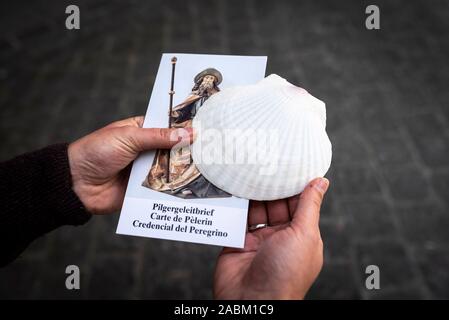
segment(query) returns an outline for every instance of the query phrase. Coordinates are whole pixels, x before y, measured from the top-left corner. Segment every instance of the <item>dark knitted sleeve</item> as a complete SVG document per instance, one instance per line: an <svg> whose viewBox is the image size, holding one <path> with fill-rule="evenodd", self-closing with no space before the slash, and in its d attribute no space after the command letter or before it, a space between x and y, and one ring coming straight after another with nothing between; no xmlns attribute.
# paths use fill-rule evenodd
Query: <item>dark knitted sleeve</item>
<svg viewBox="0 0 449 320"><path fill-rule="evenodd" d="M71 177L67 151L68 144L57 144L34 152L25 154L0 164L0 266L5 265L13 260L36 238L62 225L78 225L83 224L89 220L90 216L72 189Z"/></svg>

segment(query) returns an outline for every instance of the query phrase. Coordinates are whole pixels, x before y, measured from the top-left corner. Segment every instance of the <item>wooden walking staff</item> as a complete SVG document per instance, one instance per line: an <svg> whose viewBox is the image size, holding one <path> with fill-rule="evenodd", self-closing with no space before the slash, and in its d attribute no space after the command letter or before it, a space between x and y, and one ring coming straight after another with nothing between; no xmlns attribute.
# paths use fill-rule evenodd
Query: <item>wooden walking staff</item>
<svg viewBox="0 0 449 320"><path fill-rule="evenodd" d="M172 118L173 98L174 93L175 95L174 88L174 84L175 70L177 59L176 57L172 57L171 61L172 65L171 84L170 90L169 93L170 98L169 109L169 117L168 128L172 128ZM167 162L166 173L166 181L170 183L170 156L171 150L168 150Z"/></svg>

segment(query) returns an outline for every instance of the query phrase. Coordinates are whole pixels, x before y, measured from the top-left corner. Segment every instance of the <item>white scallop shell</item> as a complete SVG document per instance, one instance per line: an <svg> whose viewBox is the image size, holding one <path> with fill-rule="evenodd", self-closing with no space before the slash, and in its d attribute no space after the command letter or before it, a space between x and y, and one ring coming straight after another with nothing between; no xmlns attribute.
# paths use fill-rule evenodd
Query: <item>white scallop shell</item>
<svg viewBox="0 0 449 320"><path fill-rule="evenodd" d="M291 84L277 75L270 75L256 84L252 85L227 88L211 96L199 110L193 121L196 137L195 142L191 145L193 161L204 177L218 187L238 197L257 200L269 200L285 198L300 193L312 179L324 176L330 166L332 154L332 147L325 130L326 122L326 112L324 103L311 95L305 90Z"/></svg>

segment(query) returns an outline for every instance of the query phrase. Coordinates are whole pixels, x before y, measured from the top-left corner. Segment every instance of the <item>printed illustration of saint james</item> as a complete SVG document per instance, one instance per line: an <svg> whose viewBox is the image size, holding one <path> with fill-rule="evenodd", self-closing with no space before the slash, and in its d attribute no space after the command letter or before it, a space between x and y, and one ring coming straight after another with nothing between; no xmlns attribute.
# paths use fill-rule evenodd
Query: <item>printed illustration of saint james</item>
<svg viewBox="0 0 449 320"><path fill-rule="evenodd" d="M150 170L145 180L142 185L156 191L162 192L182 198L207 198L230 197L231 195L215 186L205 179L194 165L189 148L181 148L170 153L170 150L157 150ZM185 100L171 109L169 122L171 127L178 128L187 128L192 126L192 120L198 111L209 97L221 90L217 87L222 81L222 74L217 70L213 68L207 68L196 75L194 79L194 85L191 92ZM174 68L176 61L176 57L171 60L173 65L172 76L172 87L170 92L172 104Z"/></svg>

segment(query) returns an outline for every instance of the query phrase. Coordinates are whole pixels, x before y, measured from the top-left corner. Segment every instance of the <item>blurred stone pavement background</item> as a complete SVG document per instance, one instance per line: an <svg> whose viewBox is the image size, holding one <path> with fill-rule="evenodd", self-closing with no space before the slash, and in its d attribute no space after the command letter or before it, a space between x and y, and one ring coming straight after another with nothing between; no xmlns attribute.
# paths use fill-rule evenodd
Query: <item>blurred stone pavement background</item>
<svg viewBox="0 0 449 320"><path fill-rule="evenodd" d="M426 1L255 1L118 1L104 0L82 1L2 1L0 5L0 160L57 142L71 141L114 120L145 113L161 54L171 52L264 55L269 56L267 74L276 73L303 87L327 103L328 130L335 154L328 176L332 183L321 214L322 235L325 245L325 266L307 298L336 299L449 298L449 64L449 2L444 0ZM115 235L118 215L95 217L84 227L65 227L38 240L16 261L0 271L0 298L211 298L212 276L218 247ZM381 31L370 31L365 28L365 6L377 3L381 12ZM81 268L81 291L65 290L65 266L75 264ZM65 6L77 3L81 12L81 30L71 31L65 29ZM365 290L365 267L370 264L379 265L381 273L381 290Z"/></svg>

